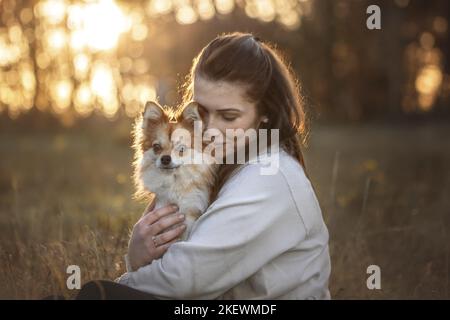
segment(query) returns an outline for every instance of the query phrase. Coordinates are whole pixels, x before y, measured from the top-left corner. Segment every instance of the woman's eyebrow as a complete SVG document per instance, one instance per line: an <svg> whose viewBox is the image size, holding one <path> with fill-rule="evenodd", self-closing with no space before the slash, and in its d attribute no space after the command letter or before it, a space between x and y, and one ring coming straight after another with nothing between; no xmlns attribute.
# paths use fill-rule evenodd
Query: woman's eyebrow
<svg viewBox="0 0 450 320"><path fill-rule="evenodd" d="M235 108L224 108L222 109L218 109L214 111L219 112L235 112L242 113L243 111L239 109ZM192 101L196 103L200 106L198 107L200 107L207 110L208 108L203 104L195 100Z"/></svg>
<svg viewBox="0 0 450 320"><path fill-rule="evenodd" d="M219 109L215 111L222 112L227 112L231 111L238 112L242 112L241 110L233 108L227 108L223 109Z"/></svg>

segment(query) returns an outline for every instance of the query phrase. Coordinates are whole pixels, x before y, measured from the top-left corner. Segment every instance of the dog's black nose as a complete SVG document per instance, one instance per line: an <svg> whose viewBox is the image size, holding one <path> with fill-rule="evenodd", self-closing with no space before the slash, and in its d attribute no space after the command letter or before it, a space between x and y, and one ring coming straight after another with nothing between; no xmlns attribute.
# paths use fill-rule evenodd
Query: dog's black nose
<svg viewBox="0 0 450 320"><path fill-rule="evenodd" d="M161 163L164 165L169 165L171 162L171 156L169 155L165 155L161 157Z"/></svg>

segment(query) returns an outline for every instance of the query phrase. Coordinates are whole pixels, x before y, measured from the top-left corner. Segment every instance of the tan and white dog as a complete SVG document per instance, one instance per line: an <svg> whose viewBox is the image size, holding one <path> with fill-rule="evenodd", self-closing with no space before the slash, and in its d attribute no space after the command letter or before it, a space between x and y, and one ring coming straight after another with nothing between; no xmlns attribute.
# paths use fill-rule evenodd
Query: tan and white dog
<svg viewBox="0 0 450 320"><path fill-rule="evenodd" d="M193 224L208 207L210 199L210 193L215 181L215 165L204 163L197 164L191 161L193 153L201 153L203 146L196 146L192 143L194 132L194 124L202 121L198 109L198 105L194 102L189 103L183 108L179 110L164 108L154 101L150 101L145 104L145 109L141 116L137 118L134 128L134 142L133 147L135 151L134 172L134 179L136 187L136 198L149 198L153 193L156 197L155 209L170 204L176 204L180 212L186 215L185 221L187 228L179 239L186 240L190 233Z"/></svg>

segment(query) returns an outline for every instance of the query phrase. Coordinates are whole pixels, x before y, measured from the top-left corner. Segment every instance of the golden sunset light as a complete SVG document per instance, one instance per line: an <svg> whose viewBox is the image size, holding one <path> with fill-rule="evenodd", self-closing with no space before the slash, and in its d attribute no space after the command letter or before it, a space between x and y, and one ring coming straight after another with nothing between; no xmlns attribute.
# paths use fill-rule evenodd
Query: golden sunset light
<svg viewBox="0 0 450 320"><path fill-rule="evenodd" d="M167 16L172 16L175 21L181 25L191 25L198 21L208 21L218 14L222 16L231 14L239 4L249 17L265 22L276 21L290 30L300 27L301 15L307 13L311 5L310 1L281 1L265 0L261 1L249 0L238 4L233 0L198 0L193 2L177 0L151 0L142 2L142 6L124 1L105 0L83 1L49 0L37 1L33 7L18 8L14 1L8 0L3 4L6 9L3 18L7 22L0 30L0 68L15 68L15 72L3 71L0 80L0 109L7 112L13 118L35 106L40 110L53 110L57 115L68 112L75 115L85 116L95 110L110 118L123 106L127 115L133 116L143 100L156 95L156 83L149 84L143 75L151 73L151 68L145 58L142 44L151 40L152 24ZM21 74L22 86L15 86L18 69L25 71ZM136 48L126 55L128 45ZM122 89L132 94L131 96L121 93ZM34 64L37 68L19 66ZM36 83L40 83L38 89L43 91L36 92Z"/></svg>
<svg viewBox="0 0 450 320"><path fill-rule="evenodd" d="M450 0L441 0L55 0L0 0L0 300L155 300L148 310L155 316L162 307L174 319L187 315L217 316L213 309L183 305L174 308L156 300L239 300L225 314L283 315L283 300L450 300L450 198ZM240 300L281 300L273 304L247 304L240 310ZM14 303L12 312L23 310Z"/></svg>

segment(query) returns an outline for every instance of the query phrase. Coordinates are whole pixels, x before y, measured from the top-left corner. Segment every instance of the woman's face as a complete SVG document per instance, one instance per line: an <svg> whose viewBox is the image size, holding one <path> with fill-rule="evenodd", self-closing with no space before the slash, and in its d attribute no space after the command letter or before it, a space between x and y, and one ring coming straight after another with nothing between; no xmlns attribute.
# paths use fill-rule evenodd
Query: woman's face
<svg viewBox="0 0 450 320"><path fill-rule="evenodd" d="M216 129L220 131L225 138L226 129L243 129L244 131L251 128L256 130L262 118L258 116L255 103L249 101L246 97L245 88L241 85L229 82L217 81L208 80L197 75L194 80L193 89L193 100L199 104L199 111L202 116L204 123L204 129Z"/></svg>

